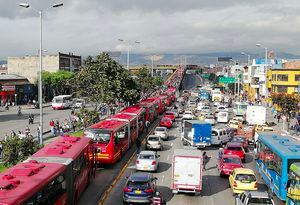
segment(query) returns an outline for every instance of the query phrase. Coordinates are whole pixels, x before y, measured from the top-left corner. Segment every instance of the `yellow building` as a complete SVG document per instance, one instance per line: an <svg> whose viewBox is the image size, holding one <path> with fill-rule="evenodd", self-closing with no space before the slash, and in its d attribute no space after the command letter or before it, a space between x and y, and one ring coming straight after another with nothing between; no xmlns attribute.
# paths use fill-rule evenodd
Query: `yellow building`
<svg viewBox="0 0 300 205"><path fill-rule="evenodd" d="M300 89L300 68L284 68L280 69L271 69L270 77L269 81L270 80L271 92L281 92L290 94L294 93L298 93L300 92L299 87Z"/></svg>

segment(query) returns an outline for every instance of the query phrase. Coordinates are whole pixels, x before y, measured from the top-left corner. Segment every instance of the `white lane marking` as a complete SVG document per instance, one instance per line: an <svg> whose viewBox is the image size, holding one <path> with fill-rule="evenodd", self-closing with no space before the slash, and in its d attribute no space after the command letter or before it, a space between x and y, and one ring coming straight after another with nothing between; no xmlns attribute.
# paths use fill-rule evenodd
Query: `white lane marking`
<svg viewBox="0 0 300 205"><path fill-rule="evenodd" d="M173 143L171 143L171 148L173 145Z"/></svg>
<svg viewBox="0 0 300 205"><path fill-rule="evenodd" d="M167 161L169 161L169 159L170 155L167 155Z"/></svg>
<svg viewBox="0 0 300 205"><path fill-rule="evenodd" d="M162 181L163 184L165 176L163 174L162 178L161 182Z"/></svg>

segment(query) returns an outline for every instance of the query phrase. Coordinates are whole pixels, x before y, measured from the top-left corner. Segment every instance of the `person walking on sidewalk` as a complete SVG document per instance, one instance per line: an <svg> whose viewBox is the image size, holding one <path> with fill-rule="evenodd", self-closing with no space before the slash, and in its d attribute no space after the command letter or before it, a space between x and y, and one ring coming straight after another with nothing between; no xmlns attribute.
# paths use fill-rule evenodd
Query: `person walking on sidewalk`
<svg viewBox="0 0 300 205"><path fill-rule="evenodd" d="M209 161L210 157L205 153L207 152L203 152L202 156L203 164L203 169L206 170L206 166Z"/></svg>

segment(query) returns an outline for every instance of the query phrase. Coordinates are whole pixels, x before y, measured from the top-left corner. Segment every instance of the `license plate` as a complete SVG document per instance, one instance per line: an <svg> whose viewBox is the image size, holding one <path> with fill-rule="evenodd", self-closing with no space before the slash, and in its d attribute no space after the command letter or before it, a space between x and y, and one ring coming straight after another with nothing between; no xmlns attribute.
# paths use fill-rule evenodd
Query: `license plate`
<svg viewBox="0 0 300 205"><path fill-rule="evenodd" d="M142 193L141 190L137 190L136 189L135 194L141 194Z"/></svg>
<svg viewBox="0 0 300 205"><path fill-rule="evenodd" d="M148 166L144 166L144 169L148 169Z"/></svg>

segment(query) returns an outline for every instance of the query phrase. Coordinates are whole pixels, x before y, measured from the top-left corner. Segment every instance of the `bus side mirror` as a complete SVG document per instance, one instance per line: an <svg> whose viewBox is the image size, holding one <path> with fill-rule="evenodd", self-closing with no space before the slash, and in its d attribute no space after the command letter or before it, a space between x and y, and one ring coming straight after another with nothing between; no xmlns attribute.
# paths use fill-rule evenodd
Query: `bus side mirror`
<svg viewBox="0 0 300 205"><path fill-rule="evenodd" d="M286 188L289 188L291 183L291 182L290 178L287 182Z"/></svg>

